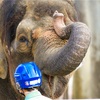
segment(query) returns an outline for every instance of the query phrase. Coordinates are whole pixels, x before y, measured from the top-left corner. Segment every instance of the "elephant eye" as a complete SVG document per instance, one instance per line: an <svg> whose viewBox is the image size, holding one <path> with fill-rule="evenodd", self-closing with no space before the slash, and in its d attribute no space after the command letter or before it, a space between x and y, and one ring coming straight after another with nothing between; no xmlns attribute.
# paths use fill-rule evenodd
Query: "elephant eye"
<svg viewBox="0 0 100 100"><path fill-rule="evenodd" d="M21 42L25 42L28 41L26 37L25 36L21 36L23 37L20 37L19 41Z"/></svg>

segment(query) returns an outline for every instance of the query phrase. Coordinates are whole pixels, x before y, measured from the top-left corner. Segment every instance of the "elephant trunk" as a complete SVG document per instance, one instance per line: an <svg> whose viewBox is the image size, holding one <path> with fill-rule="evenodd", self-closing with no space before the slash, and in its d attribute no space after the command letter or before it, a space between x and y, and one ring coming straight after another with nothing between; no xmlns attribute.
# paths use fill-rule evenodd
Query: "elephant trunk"
<svg viewBox="0 0 100 100"><path fill-rule="evenodd" d="M55 30L58 35L62 37L63 36L65 36L65 32L67 34L71 33L70 34L70 36L68 35L68 42L66 42L66 44L61 47L57 48L56 46L54 49L54 47L46 51L43 51L43 52L39 51L38 53L36 54L40 56L39 57L40 61L36 60L35 60L39 67L41 68L42 72L46 74L51 76L60 75L66 75L68 74L77 68L82 61L86 53L90 43L90 31L88 27L84 24L80 22L74 22L76 23L72 22L74 23L71 22L71 24L65 27L65 24L61 25L54 26ZM45 49L44 48L44 45L41 45L42 49L39 50ZM64 35L60 32L63 30L64 31ZM57 30L58 28L59 30L59 31ZM42 52L40 54L39 52L40 52ZM59 24L61 24L60 22ZM64 27L62 26L64 25ZM58 33L59 32L61 33Z"/></svg>
<svg viewBox="0 0 100 100"><path fill-rule="evenodd" d="M71 72L77 68L82 61L86 53L90 43L90 32L87 26L84 24L80 22L76 22L70 25L70 30L71 32L70 37L68 41L68 43L66 43L64 47L57 51L57 53L50 56L49 54L49 57L45 63L45 66L47 66L43 68L43 72L48 75L66 75L70 73ZM65 29L66 32L67 28L67 26Z"/></svg>
<svg viewBox="0 0 100 100"><path fill-rule="evenodd" d="M71 24L70 27L71 31L70 29L71 32L70 37L68 41L68 44L67 42L63 48L62 48L55 54L50 58L49 56L49 61L46 62L49 64L46 64L50 66L45 67L43 71L44 71L44 73L51 75L64 75L68 74L74 70L82 61L86 53L90 43L90 32L88 28L85 24L78 22ZM65 30L66 32L67 28L67 26Z"/></svg>
<svg viewBox="0 0 100 100"><path fill-rule="evenodd" d="M70 29L68 30L68 28L67 28L67 32L65 31L66 26L64 22L64 20L65 20L64 15L62 13L59 13L58 11L55 11L53 15L53 19L55 19L53 20L54 23L53 24L54 24L54 28L58 36L60 36L63 39L63 38L69 39L69 36L70 34L69 33L70 33ZM69 24L73 23L68 17L66 18L67 23L66 23L68 26ZM67 34L66 34L67 33Z"/></svg>

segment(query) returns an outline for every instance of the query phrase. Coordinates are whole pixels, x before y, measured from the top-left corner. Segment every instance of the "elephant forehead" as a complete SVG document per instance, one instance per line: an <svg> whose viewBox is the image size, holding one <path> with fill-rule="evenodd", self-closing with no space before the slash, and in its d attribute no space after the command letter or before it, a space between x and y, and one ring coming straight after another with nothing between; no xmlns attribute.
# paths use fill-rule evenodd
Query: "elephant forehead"
<svg viewBox="0 0 100 100"><path fill-rule="evenodd" d="M68 2L64 0L59 1L61 0L57 1L59 0L40 0L42 1L38 0L30 0L30 2L27 2L27 10L28 14L27 12L28 16L36 16L34 17L38 16L40 18L46 16L46 15L50 16L54 15L53 14L56 10L61 11L63 11L63 8L66 8L68 4L68 6L69 6Z"/></svg>
<svg viewBox="0 0 100 100"><path fill-rule="evenodd" d="M35 27L35 23L33 22L31 18L27 18L29 19L25 19L20 22L17 28L17 30L19 30L23 29L27 31L27 30L31 30Z"/></svg>

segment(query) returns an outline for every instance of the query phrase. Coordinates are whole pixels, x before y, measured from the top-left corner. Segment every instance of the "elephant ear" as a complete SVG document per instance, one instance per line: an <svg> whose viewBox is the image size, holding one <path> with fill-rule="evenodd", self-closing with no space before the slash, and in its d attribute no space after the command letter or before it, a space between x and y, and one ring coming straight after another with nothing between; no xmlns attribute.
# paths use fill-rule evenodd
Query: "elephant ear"
<svg viewBox="0 0 100 100"><path fill-rule="evenodd" d="M7 75L7 65L8 59L6 59L7 55L5 54L6 52L4 51L6 47L6 46L10 48L11 44L11 43L14 39L16 34L16 30L17 26L22 19L25 13L26 9L26 4L25 6L26 2L24 5L24 0L21 4L20 0L3 0L2 4L0 6L0 78L5 79Z"/></svg>
<svg viewBox="0 0 100 100"><path fill-rule="evenodd" d="M7 75L7 62L5 54L3 50L3 48L0 40L0 78L5 79Z"/></svg>

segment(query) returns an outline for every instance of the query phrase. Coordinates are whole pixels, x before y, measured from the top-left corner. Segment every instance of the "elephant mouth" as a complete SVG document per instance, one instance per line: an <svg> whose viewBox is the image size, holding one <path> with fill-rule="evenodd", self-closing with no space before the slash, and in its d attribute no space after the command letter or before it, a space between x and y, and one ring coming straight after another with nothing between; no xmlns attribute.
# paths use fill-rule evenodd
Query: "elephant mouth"
<svg viewBox="0 0 100 100"><path fill-rule="evenodd" d="M55 99L62 95L65 89L66 90L67 89L66 86L67 82L68 83L70 75L69 77L69 75L65 77L66 76L52 76L43 74L43 83L41 87L39 89L42 94L51 98Z"/></svg>

